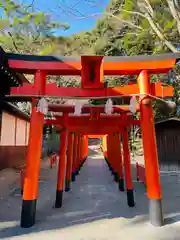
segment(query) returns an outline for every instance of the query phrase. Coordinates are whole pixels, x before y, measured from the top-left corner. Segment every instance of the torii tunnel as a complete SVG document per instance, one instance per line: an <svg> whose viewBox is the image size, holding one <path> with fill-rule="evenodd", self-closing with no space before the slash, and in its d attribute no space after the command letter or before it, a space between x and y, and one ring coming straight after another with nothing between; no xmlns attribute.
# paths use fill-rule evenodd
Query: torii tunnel
<svg viewBox="0 0 180 240"><path fill-rule="evenodd" d="M152 96L162 97L162 87L163 89L163 97L173 97L173 88L170 86L163 86L160 82L156 83L150 83L150 75L155 74L166 73L173 68L180 56L180 54L169 54L154 56L116 57L88 56L82 56L81 58L44 56L37 56L14 54L7 54L9 65L13 70L20 73L34 74L34 84L25 83L20 87L13 87L9 96L5 96L7 101L32 101L32 108L28 149L27 153L25 179L24 186L21 219L21 226L27 228L35 224L36 207L36 203L38 196L38 183L43 129L44 123L55 126L61 129L60 134L60 157L57 180L57 187L55 203L55 208L61 208L63 201L63 197L64 185L67 192L70 188L70 182L75 180L75 176L84 163L88 153L88 136L97 135L103 135L103 149L106 160L115 177L119 184L119 190L124 192L124 181L129 208L135 205L131 172L131 166L129 146L128 131L132 125L140 125L142 130L146 175L147 189L147 193L149 201L149 215L150 221L153 225L160 226L164 224L164 220L162 210L162 200L155 131L154 126L154 119L152 105ZM88 105L83 106L81 115L77 116L73 115L74 110L74 106L54 104L49 104L49 111L55 112L55 119L44 121L44 114L37 111L37 102L39 97L84 98L90 99L95 97L108 98L137 94L139 99L139 103L136 110L140 112L140 120L134 120L130 112L129 105L113 106L113 114L109 115L105 114L103 106L95 107ZM81 88L72 87L57 87L55 83L47 83L46 79L48 75L68 75L81 76ZM106 88L104 82L105 75L137 75L137 83L132 84L122 87ZM123 152L121 153L120 143L122 140ZM67 155L66 161L66 148L68 148ZM58 113L58 112L62 113L61 117ZM125 175L123 177L123 167Z"/></svg>

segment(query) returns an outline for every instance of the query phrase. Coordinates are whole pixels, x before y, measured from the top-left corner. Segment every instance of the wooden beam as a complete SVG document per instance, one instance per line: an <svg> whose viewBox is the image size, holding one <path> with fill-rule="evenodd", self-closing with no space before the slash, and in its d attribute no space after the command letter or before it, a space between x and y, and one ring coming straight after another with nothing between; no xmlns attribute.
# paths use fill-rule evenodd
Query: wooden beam
<svg viewBox="0 0 180 240"><path fill-rule="evenodd" d="M88 138L92 139L97 138L101 138L101 139L105 136L103 135L88 135L87 134Z"/></svg>
<svg viewBox="0 0 180 240"><path fill-rule="evenodd" d="M114 128L105 126L101 128L97 127L93 127L79 126L69 126L68 129L69 132L82 133L80 134L87 135L105 135L110 133L121 132L122 132L122 128L117 126L113 127ZM57 130L59 127L60 126L57 126Z"/></svg>
<svg viewBox="0 0 180 240"><path fill-rule="evenodd" d="M50 83L46 85L45 95L44 93L45 96L54 97L70 97L74 98L79 97L89 98L96 97L109 97L107 96L113 97L134 94L139 94L139 89L137 84L125 85L127 86L110 88L98 89L86 89L66 87L57 87L56 83ZM39 92L38 91L33 84L24 83L22 87L13 87L12 86L10 95L13 96L39 96ZM164 86L164 88L160 82L158 82L154 84L151 84L151 94L160 97L171 97L173 96L173 87L171 86ZM162 95L162 86L163 88L163 96Z"/></svg>
<svg viewBox="0 0 180 240"><path fill-rule="evenodd" d="M150 73L158 74L159 73L166 73L175 66L176 60L180 58L180 54L166 54L164 55L145 56L123 57L104 57L104 75L120 75L139 74L142 70L146 69ZM81 75L81 63L80 58L65 57L47 56L35 56L31 55L11 54L7 54L9 66L18 72L28 73L32 74L38 70L43 70L47 72L47 74L54 75L59 75L57 74L66 75ZM95 58L95 56L91 56L91 58Z"/></svg>
<svg viewBox="0 0 180 240"><path fill-rule="evenodd" d="M132 125L139 125L140 123L140 121L138 120L134 120L133 121L132 116L126 116L124 119L124 116L112 116L102 117L98 120L90 120L89 116L70 116L66 121L66 126L71 127L69 126L85 127L83 126L90 128L90 127L99 128L103 128L103 126L105 126L111 128L115 127L115 126L119 127L127 126L127 127ZM61 117L55 116L58 118L55 120L45 120L45 124L48 125L64 126L64 122L63 117Z"/></svg>
<svg viewBox="0 0 180 240"><path fill-rule="evenodd" d="M73 106L64 105L60 104L49 104L49 111L55 112L59 112L74 113L75 107ZM87 114L91 112L92 111L100 113L104 113L104 106L97 106L95 107L86 105L82 107L82 112L83 114ZM115 113L130 112L129 105L118 105L113 107L113 112ZM139 105L137 105L137 111L139 111Z"/></svg>

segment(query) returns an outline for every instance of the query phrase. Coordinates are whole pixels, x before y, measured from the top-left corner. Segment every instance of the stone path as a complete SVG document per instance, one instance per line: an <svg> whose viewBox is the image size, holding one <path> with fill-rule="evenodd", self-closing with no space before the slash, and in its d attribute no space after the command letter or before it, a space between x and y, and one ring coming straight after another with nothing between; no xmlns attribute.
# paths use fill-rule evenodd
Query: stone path
<svg viewBox="0 0 180 240"><path fill-rule="evenodd" d="M90 146L90 156L77 178L76 182L72 183L72 191L64 194L64 203L61 209L54 209L54 203L56 188L56 182L57 170L55 166L51 171L46 165L42 167L41 172L39 196L37 211L37 224L30 229L20 229L19 224L21 205L21 198L17 193L16 188L18 187L17 183L11 187L9 195L0 200L0 239L42 239L89 240L117 240L115 239L138 240L142 239L151 240L180 240L180 208L180 175L174 174L167 178L166 174L162 175L163 194L165 199L163 202L165 212L167 217L166 226L159 228L152 227L148 221L148 203L145 192L145 188L142 184L135 182L135 175L133 175L135 192L136 206L133 208L129 208L126 203L126 194L118 191L118 187L110 173L105 162L100 154L98 146ZM134 174L135 167L131 166Z"/></svg>

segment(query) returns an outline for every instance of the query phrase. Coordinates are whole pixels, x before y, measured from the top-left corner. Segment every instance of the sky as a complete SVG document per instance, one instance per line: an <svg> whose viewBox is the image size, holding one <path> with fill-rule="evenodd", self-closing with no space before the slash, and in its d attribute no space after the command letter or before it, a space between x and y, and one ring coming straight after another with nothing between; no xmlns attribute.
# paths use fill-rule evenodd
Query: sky
<svg viewBox="0 0 180 240"><path fill-rule="evenodd" d="M36 9L40 11L44 11L48 13L52 16L53 20L59 21L63 23L66 23L71 27L67 30L59 30L54 34L58 35L63 36L68 36L75 33L79 33L81 31L85 31L89 30L95 26L97 18L99 18L102 13L109 2L109 0L34 0L34 5ZM31 0L21 0L21 2L29 4L33 1Z"/></svg>

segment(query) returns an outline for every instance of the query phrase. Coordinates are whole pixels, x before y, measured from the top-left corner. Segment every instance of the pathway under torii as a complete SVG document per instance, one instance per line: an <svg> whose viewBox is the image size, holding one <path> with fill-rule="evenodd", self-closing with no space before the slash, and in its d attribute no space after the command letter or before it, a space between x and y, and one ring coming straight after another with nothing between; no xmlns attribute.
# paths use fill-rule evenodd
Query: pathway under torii
<svg viewBox="0 0 180 240"><path fill-rule="evenodd" d="M0 224L0 239L11 239L15 240L26 239L57 239L59 238L77 240L81 239L88 240L96 239L101 240L121 239L136 240L143 239L145 235L147 240L164 240L179 239L180 232L179 227L179 200L180 192L179 185L180 175L169 176L166 174L161 175L161 180L163 196L163 206L165 210L166 223L170 224L160 228L155 228L149 224L148 215L148 201L143 184L137 182L135 172L135 163L132 162L132 168L133 184L135 191L136 206L132 208L127 207L126 194L118 190L118 185L114 182L114 178L111 174L101 152L98 144L89 144L88 157L83 167L80 171L80 174L76 176L76 181L71 184L71 191L64 192L63 205L61 209L54 208L54 201L53 197L56 190L57 174L57 170L58 166L54 165L52 169L49 169L49 162L41 161L41 166L39 182L39 189L37 209L36 223L32 228L26 229L20 228L19 223L21 201L21 197L14 189L19 191L19 181L14 185L8 187L12 190L3 200L1 192L0 205L1 205L0 212L1 219Z"/></svg>

